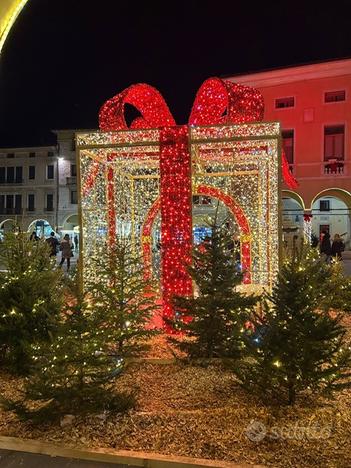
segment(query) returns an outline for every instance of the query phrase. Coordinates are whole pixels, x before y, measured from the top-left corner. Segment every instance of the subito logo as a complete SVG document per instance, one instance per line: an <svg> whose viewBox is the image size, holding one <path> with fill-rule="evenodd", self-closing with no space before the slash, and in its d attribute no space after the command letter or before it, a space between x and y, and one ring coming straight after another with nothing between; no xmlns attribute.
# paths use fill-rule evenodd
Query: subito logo
<svg viewBox="0 0 351 468"><path fill-rule="evenodd" d="M246 428L245 431L247 438L253 442L261 442L265 437L267 433L266 427L262 422L254 420L252 420Z"/></svg>

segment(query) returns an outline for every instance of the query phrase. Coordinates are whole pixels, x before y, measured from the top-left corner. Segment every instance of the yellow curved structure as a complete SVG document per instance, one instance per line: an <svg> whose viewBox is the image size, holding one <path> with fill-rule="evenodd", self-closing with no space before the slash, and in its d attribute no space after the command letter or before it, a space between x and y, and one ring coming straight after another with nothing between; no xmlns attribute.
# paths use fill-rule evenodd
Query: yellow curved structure
<svg viewBox="0 0 351 468"><path fill-rule="evenodd" d="M6 39L10 31L10 30L19 14L25 5L29 0L0 0L0 55Z"/></svg>

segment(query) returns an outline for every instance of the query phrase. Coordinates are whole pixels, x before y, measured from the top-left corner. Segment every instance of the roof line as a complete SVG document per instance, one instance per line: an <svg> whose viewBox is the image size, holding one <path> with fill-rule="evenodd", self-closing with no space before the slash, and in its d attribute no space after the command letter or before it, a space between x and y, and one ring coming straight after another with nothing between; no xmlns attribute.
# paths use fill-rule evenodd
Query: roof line
<svg viewBox="0 0 351 468"><path fill-rule="evenodd" d="M258 69L254 70L236 73L230 74L220 75L220 78L227 79L225 78L230 78L255 74L268 72L293 68L319 64L337 62L337 61L350 60L351 56L346 56L342 57L329 59L319 60L286 65L269 68Z"/></svg>

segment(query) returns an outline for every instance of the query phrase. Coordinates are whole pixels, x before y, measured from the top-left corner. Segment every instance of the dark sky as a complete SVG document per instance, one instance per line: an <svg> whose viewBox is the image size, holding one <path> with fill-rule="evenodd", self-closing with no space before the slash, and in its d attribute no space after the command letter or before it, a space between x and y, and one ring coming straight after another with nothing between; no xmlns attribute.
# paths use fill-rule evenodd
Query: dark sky
<svg viewBox="0 0 351 468"><path fill-rule="evenodd" d="M220 76L290 65L351 56L351 4L350 0L329 2L316 1L266 1L256 8L254 2L222 1L157 1L89 0L29 0L13 29L5 46L0 64L0 147L38 145L56 143L50 129L67 128L97 128L98 110L103 102L132 83L146 82L158 88L165 98L178 123L186 123L197 88L209 76Z"/></svg>

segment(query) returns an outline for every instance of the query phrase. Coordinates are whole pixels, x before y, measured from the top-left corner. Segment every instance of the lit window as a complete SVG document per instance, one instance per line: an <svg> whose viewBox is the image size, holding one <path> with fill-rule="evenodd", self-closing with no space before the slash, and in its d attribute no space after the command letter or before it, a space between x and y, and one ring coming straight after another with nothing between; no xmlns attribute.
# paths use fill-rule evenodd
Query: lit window
<svg viewBox="0 0 351 468"><path fill-rule="evenodd" d="M328 126L324 128L324 160L327 161L331 159L335 159L344 160L344 125L339 125L337 126Z"/></svg>
<svg viewBox="0 0 351 468"><path fill-rule="evenodd" d="M341 90L337 91L325 92L325 102L327 103L334 102L345 101L345 99L346 95L345 90Z"/></svg>
<svg viewBox="0 0 351 468"><path fill-rule="evenodd" d="M319 208L320 211L330 211L330 200L320 200L319 205L320 205Z"/></svg>
<svg viewBox="0 0 351 468"><path fill-rule="evenodd" d="M275 100L275 108L279 109L281 108L285 108L294 107L295 101L294 97L287 97L283 98L279 98Z"/></svg>

